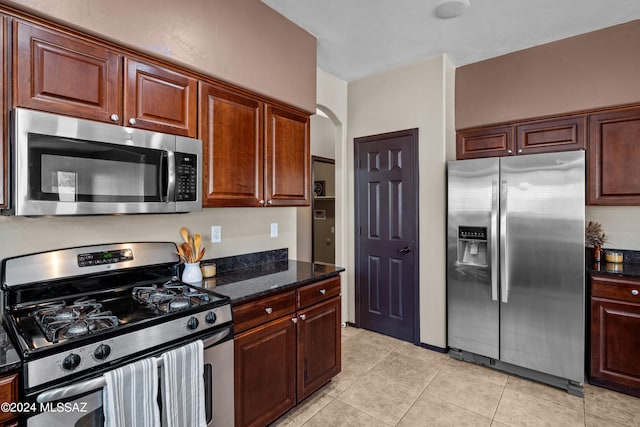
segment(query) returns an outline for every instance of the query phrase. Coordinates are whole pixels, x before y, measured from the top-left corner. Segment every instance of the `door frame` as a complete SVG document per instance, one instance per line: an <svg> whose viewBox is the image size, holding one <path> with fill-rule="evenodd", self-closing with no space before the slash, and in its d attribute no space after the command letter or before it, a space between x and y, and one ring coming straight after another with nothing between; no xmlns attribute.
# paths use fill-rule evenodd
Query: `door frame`
<svg viewBox="0 0 640 427"><path fill-rule="evenodd" d="M329 164L333 164L335 168L335 159L319 156L311 155L311 192L310 190L311 199L311 261L315 263L315 238L316 240L314 223L315 215L315 202L316 202L314 194L315 173L314 162L320 162ZM334 247L334 264L336 256ZM335 214L335 202L334 204L334 216ZM335 176L335 169L334 173Z"/></svg>
<svg viewBox="0 0 640 427"><path fill-rule="evenodd" d="M410 161L413 168L414 192L413 196L415 201L415 220L413 225L416 232L414 249L414 281L413 288L414 294L413 311L414 323L413 344L420 345L420 269L420 256L419 245L420 241L419 218L419 143L418 127L402 130L354 138L354 215L354 246L355 312L355 326L360 327L361 321L360 317L361 301L361 281L357 266L360 255L359 228L356 223L360 213L358 179L357 175L360 168L359 157L360 144L383 139L408 136L411 142L412 154Z"/></svg>

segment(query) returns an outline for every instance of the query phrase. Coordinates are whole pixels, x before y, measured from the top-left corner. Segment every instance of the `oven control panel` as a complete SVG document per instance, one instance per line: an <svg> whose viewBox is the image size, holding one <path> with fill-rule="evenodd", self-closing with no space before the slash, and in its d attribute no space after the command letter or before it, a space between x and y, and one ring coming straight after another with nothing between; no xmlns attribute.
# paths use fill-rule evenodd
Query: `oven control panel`
<svg viewBox="0 0 640 427"><path fill-rule="evenodd" d="M122 249L118 250L113 250L98 252L84 253L77 256L78 267L85 267L98 265L118 263L120 262L131 261L134 259L133 252L131 249Z"/></svg>

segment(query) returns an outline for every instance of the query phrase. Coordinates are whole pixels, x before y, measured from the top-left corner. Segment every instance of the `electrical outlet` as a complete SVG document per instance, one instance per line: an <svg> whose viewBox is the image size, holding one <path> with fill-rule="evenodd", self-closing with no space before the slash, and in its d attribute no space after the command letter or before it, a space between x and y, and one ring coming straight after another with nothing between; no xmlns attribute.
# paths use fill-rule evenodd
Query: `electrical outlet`
<svg viewBox="0 0 640 427"><path fill-rule="evenodd" d="M270 231L271 229L270 235L272 238L277 237L278 237L278 223L271 223Z"/></svg>
<svg viewBox="0 0 640 427"><path fill-rule="evenodd" d="M212 226L211 229L211 242L216 243L222 242L221 241L221 226Z"/></svg>

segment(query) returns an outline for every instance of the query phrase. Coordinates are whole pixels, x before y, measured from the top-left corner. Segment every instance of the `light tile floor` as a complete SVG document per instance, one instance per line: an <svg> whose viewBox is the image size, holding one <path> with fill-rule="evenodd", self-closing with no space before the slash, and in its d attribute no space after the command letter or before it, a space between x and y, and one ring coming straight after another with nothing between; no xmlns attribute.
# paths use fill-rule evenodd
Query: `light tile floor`
<svg viewBox="0 0 640 427"><path fill-rule="evenodd" d="M469 363L453 360L447 355L421 348L393 338L356 328L342 328L342 372L327 385L275 422L274 426L332 427L337 426L492 426L572 426L593 427L640 426L640 399L585 384L585 398L577 398L567 392Z"/></svg>

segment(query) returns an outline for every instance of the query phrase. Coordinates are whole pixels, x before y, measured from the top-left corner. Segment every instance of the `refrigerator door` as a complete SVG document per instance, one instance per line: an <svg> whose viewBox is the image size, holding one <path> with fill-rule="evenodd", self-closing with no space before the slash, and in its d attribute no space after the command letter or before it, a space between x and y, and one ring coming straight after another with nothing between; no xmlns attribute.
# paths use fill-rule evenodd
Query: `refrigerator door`
<svg viewBox="0 0 640 427"><path fill-rule="evenodd" d="M499 160L495 158L458 161L448 162L448 232L447 255L448 273L447 282L448 326L448 345L453 348L475 353L496 359L499 354L498 249Z"/></svg>
<svg viewBox="0 0 640 427"><path fill-rule="evenodd" d="M500 242L501 272L500 357L502 361L582 383L584 378L585 273L584 240L585 185L584 152L563 152L505 158L501 158Z"/></svg>

